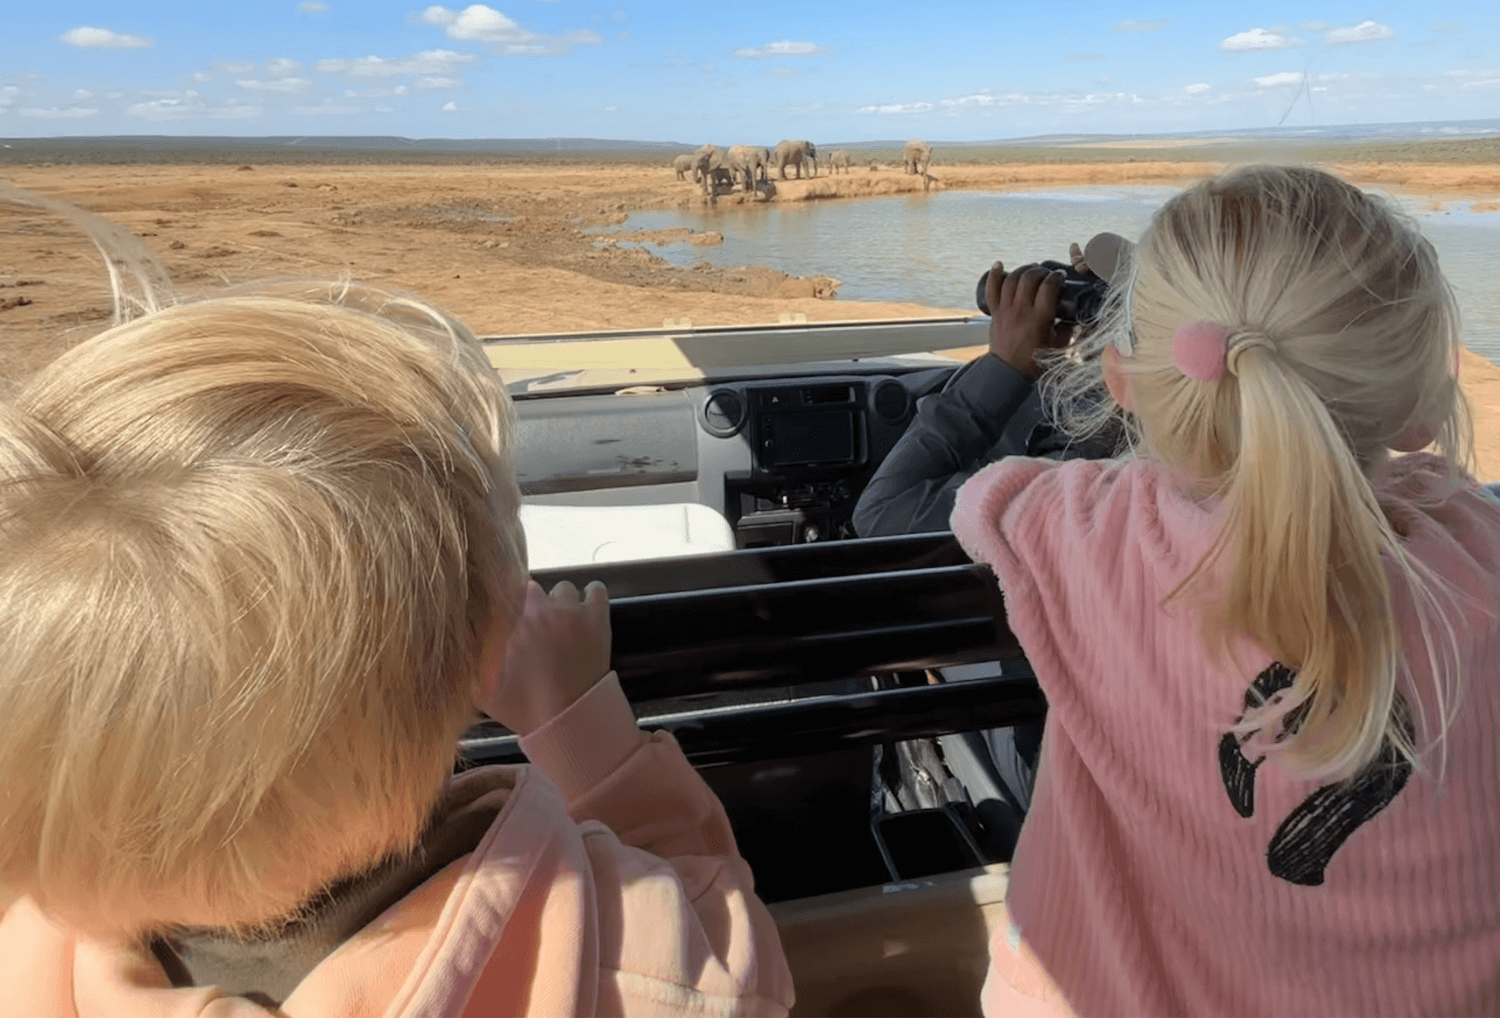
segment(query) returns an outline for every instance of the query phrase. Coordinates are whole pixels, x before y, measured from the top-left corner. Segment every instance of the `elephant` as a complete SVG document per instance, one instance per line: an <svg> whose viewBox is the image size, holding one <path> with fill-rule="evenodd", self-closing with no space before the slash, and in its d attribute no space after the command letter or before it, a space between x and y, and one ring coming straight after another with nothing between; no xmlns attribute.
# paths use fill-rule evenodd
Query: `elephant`
<svg viewBox="0 0 1500 1018"><path fill-rule="evenodd" d="M828 159L828 163L830 168L830 173L836 173L841 167L845 173L851 172L852 164L852 159L848 152L844 150L837 150L832 153Z"/></svg>
<svg viewBox="0 0 1500 1018"><path fill-rule="evenodd" d="M766 148L743 145L730 146L724 163L734 175L742 179L744 191L748 194L769 181L769 152Z"/></svg>
<svg viewBox="0 0 1500 1018"><path fill-rule="evenodd" d="M903 164L905 173L927 175L932 156L932 148L923 141L914 139L906 143L903 152Z"/></svg>
<svg viewBox="0 0 1500 1018"><path fill-rule="evenodd" d="M816 176L816 148L812 142L804 140L784 140L777 143L772 160L778 171L782 180L787 179L785 170L789 163L796 167L798 180L802 177L802 167L805 162L809 167L809 176Z"/></svg>
<svg viewBox="0 0 1500 1018"><path fill-rule="evenodd" d="M694 170L695 158L692 154L683 154L676 156L673 162L673 167L677 180L683 180L687 179L688 174Z"/></svg>
<svg viewBox="0 0 1500 1018"><path fill-rule="evenodd" d="M702 184L705 197L711 200L715 195L718 182L715 178L714 171L726 168L726 154L723 149L711 144L704 144L694 155L693 172L694 180Z"/></svg>

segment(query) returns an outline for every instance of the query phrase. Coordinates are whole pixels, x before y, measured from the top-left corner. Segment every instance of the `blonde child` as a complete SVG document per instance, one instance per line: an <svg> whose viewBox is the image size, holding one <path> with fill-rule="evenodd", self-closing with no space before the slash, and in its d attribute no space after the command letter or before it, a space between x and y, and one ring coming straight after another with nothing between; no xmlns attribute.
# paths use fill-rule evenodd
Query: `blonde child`
<svg viewBox="0 0 1500 1018"><path fill-rule="evenodd" d="M237 1014L338 1015L785 1014L793 995L778 939L719 803L666 733L640 733L610 667L605 591L529 586L511 455L512 407L477 341L460 323L410 298L351 284L275 284L174 304L158 298L160 274L130 242L90 215L13 193L11 198L63 212L96 236L118 286L145 312L71 348L0 398L0 878L9 906L0 920L0 1012L30 1015ZM479 768L453 776L455 742L479 709L519 733L533 766Z"/></svg>
<svg viewBox="0 0 1500 1018"><path fill-rule="evenodd" d="M1005 460L981 471L959 493L952 526L970 552L995 568L1015 628L1051 704L1036 790L1011 871L1011 923L994 938L985 1014L1414 1014L1500 1014L1500 509L1466 473L1469 417L1455 374L1460 350L1454 305L1432 249L1393 207L1321 171L1293 168L1250 168L1201 183L1167 202L1112 285L1112 311L1081 351L1053 352L1045 383L1063 419L1100 377L1137 431L1139 456L1117 461ZM1048 346L1056 278L1031 268L991 282L995 342L1021 360Z"/></svg>

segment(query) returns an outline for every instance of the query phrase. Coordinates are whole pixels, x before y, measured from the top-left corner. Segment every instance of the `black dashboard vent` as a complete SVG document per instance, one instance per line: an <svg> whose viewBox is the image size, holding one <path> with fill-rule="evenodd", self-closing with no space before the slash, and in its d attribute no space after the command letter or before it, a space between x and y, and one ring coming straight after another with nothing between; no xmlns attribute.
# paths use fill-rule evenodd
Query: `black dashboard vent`
<svg viewBox="0 0 1500 1018"><path fill-rule="evenodd" d="M893 424L902 422L908 413L909 399L906 387L894 379L887 379L876 385L873 394L873 404L876 414L884 421Z"/></svg>
<svg viewBox="0 0 1500 1018"><path fill-rule="evenodd" d="M709 434L722 438L732 437L742 429L745 423L747 406L744 396L738 391L731 389L719 389L710 393L706 403L701 421L704 428Z"/></svg>

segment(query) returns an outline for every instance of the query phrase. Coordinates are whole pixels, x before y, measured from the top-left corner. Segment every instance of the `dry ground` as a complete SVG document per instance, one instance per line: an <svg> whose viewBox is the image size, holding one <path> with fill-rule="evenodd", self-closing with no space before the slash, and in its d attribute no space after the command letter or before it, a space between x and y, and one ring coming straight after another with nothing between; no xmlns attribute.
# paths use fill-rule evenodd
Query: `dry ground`
<svg viewBox="0 0 1500 1018"><path fill-rule="evenodd" d="M675 268L641 250L598 244L587 229L621 223L632 210L701 204L700 191L663 166L612 164L401 165L315 164L281 165L9 165L0 174L21 187L83 205L132 229L186 288L276 275L349 275L407 288L457 313L483 335L661 327L666 319L690 319L696 325L769 322L800 314L813 321L932 316L935 309L914 305L839 301L832 277L791 278L769 268ZM18 370L104 323L110 308L101 261L75 230L48 216L8 210L0 214L0 317L9 369ZM852 173L776 183L774 201L849 199L933 188L1004 190L1092 184L1185 183L1218 169L1218 162L1113 153L1113 159L936 164L928 181L901 173L899 166L858 164ZM1357 183L1439 198L1500 202L1500 162L1423 162L1382 151L1380 161L1346 159L1328 164ZM1471 355L1463 379L1477 410L1481 473L1500 478L1500 369ZM759 200L736 194L719 197L725 203ZM690 240L712 245L717 235L701 234Z"/></svg>

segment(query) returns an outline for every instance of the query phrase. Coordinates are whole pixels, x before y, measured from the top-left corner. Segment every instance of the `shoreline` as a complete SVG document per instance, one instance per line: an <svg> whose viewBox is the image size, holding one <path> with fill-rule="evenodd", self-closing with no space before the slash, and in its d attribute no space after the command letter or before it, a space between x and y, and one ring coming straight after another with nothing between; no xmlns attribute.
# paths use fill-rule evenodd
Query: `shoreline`
<svg viewBox="0 0 1500 1018"><path fill-rule="evenodd" d="M804 320L822 322L973 314L969 308L934 308L908 303L838 300L834 276L791 277L765 266L674 268L647 251L604 242L586 230L623 223L633 211L703 205L697 185L676 180L667 165L617 162L443 165L391 162L372 165L343 162L253 164L0 164L0 176L20 187L83 205L132 230L185 290L268 276L353 276L412 291L460 316L482 336L661 328L668 319L700 326ZM110 314L105 272L92 246L71 228L42 214L9 210L0 219L0 320L18 370L104 325ZM934 162L930 189L1017 191L1041 188L1146 184L1180 186L1245 158L1218 145L1211 158L1146 158L1145 150L1096 151L1070 161ZM1357 184L1434 202L1463 201L1500 210L1500 155L1493 162L1332 159L1323 165ZM924 180L878 161L835 176L777 182L777 201L846 200L923 191ZM1462 382L1474 405L1482 477L1500 479L1500 367L1469 353ZM712 245L714 231L702 231L687 240ZM717 199L724 206L746 203L737 192Z"/></svg>

